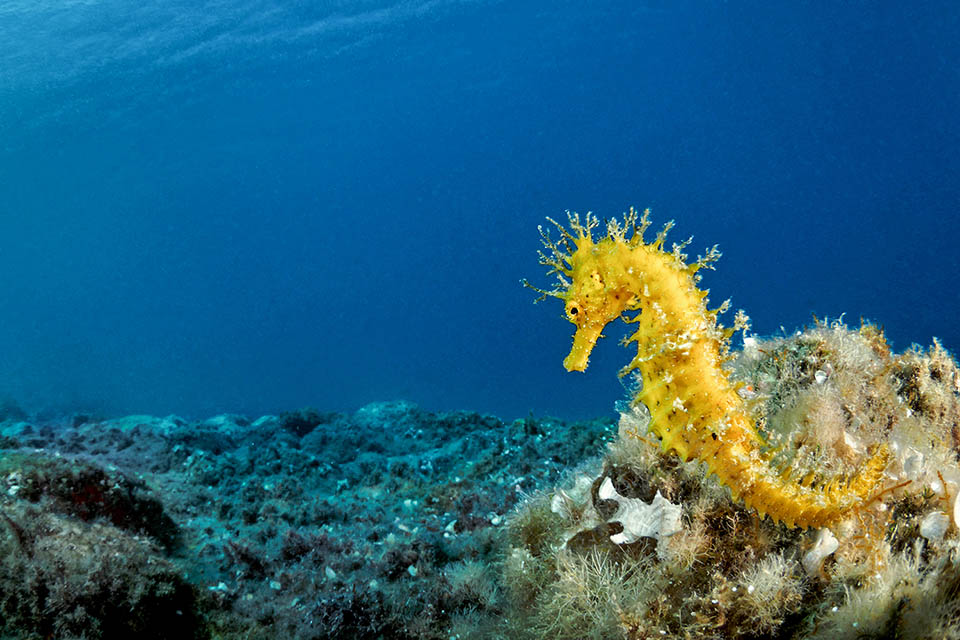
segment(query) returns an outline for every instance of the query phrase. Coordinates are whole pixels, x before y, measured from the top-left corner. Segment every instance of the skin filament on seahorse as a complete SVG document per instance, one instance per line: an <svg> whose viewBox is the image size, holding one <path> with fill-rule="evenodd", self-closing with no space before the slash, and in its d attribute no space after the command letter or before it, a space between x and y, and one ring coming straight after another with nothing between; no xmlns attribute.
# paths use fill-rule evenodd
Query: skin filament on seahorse
<svg viewBox="0 0 960 640"><path fill-rule="evenodd" d="M721 255L715 246L689 265L683 250L690 241L673 245L672 252L663 249L669 222L651 243L644 243L643 234L649 225L648 210L640 216L631 208L622 221L610 220L606 235L594 241L592 232L600 222L589 213L583 223L578 214L569 214L570 231L551 219L561 234L556 242L541 226L540 231L547 252L540 252L541 260L561 281L556 289L539 293L563 299L567 318L576 326L571 351L563 363L568 371L585 371L590 353L607 324L619 318L637 327L624 344L636 343L637 353L619 375L639 374L641 381L632 404L644 404L650 412L648 431L658 437L664 452L673 451L683 460L697 459L748 507L790 527L823 527L839 521L877 492L889 457L886 446L879 446L852 477L823 480L811 473L792 478L790 468L778 469L743 399L722 365L729 359L729 339L735 329L746 325L746 316L739 312L733 329L719 327L717 317L729 304L713 310L706 309L707 292L698 288L700 270L711 266Z"/></svg>

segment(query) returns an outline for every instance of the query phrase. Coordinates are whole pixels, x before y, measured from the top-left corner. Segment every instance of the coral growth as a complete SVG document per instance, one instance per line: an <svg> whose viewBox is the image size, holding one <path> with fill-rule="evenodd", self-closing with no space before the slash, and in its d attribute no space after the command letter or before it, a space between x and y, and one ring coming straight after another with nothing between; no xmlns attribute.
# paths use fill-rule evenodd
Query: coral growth
<svg viewBox="0 0 960 640"><path fill-rule="evenodd" d="M804 532L758 517L707 476L702 466L683 462L635 433L644 431L649 417L643 407L630 407L621 416L619 436L602 457L573 471L557 489L530 497L511 518L503 578L513 606L510 619L517 637L674 638L960 638L960 538L958 534L958 451L951 437L956 425L951 417L960 406L956 366L938 344L927 353L915 349L898 356L890 353L871 324L854 331L839 323L823 323L791 336L766 340L751 339L731 364L731 376L751 390L753 409L799 468L828 468L830 473L850 473L849 449L860 450L882 437L893 452L885 479L890 488L829 529ZM657 493L682 508L681 530L658 541L649 536L617 545L630 523L619 520L624 511L598 490L609 483L623 498L649 503Z"/></svg>

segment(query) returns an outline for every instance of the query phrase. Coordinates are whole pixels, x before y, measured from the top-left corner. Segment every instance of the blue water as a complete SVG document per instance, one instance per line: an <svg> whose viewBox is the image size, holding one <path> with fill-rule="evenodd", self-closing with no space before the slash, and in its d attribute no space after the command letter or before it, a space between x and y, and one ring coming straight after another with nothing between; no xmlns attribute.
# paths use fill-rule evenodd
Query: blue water
<svg viewBox="0 0 960 640"><path fill-rule="evenodd" d="M694 253L717 242L726 255L704 282L716 303L726 298L747 311L761 335L794 330L818 315L882 323L897 350L938 337L953 351L960 349L958 262L960 183L960 10L955 2L551 2L422 0L337 2L12 0L0 6L0 393L29 408L201 416L223 411L257 414L311 405L327 410L352 409L373 400L404 398L431 409L466 408L511 417L548 414L569 418L609 414L622 392L614 373L629 357L612 339L599 347L586 374L566 374L561 366L572 330L554 299L535 306L519 279L550 284L537 262L537 223L570 209L615 216L631 205L652 208L655 221L677 220L676 241L694 235Z"/></svg>

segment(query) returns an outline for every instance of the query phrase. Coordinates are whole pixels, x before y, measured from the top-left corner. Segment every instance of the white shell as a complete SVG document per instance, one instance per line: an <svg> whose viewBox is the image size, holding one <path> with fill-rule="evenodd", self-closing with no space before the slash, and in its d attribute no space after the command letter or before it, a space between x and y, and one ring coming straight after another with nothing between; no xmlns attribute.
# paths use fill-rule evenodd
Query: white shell
<svg viewBox="0 0 960 640"><path fill-rule="evenodd" d="M949 527L950 519L947 514L940 511L933 511L925 516L922 520L919 527L921 536L932 542L936 542L941 540Z"/></svg>
<svg viewBox="0 0 960 640"><path fill-rule="evenodd" d="M905 458L903 465L904 475L911 480L917 480L923 470L923 466L924 456L919 452L914 449L910 448L906 452Z"/></svg>
<svg viewBox="0 0 960 640"><path fill-rule="evenodd" d="M569 489L569 493L559 488L551 500L551 512L570 518L588 502L593 481L589 476L581 474L575 477L574 486Z"/></svg>
<svg viewBox="0 0 960 640"><path fill-rule="evenodd" d="M863 446L860 441L850 434L844 430L843 434L844 444L856 453L862 453L864 450Z"/></svg>
<svg viewBox="0 0 960 640"><path fill-rule="evenodd" d="M802 562L804 569L809 576L815 576L819 574L820 568L822 563L825 558L835 552L839 545L838 540L829 529L825 528L821 530L813 548L804 555Z"/></svg>
<svg viewBox="0 0 960 640"><path fill-rule="evenodd" d="M681 506L669 502L658 491L650 504L638 499L627 498L617 493L610 478L606 477L598 491L598 497L605 500L614 500L618 502L618 511L610 518L610 522L620 522L623 526L623 532L611 536L611 541L617 544L628 544L636 541L642 537L653 537L659 541L681 531Z"/></svg>

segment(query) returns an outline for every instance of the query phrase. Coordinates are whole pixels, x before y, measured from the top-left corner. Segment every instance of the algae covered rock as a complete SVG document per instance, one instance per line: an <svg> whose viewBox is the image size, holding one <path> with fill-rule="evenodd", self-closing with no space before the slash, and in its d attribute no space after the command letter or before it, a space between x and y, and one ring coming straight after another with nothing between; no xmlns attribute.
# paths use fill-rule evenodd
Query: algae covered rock
<svg viewBox="0 0 960 640"><path fill-rule="evenodd" d="M868 324L855 331L838 322L820 324L792 335L764 341L751 336L730 363L730 373L755 420L770 466L792 470L782 480L844 491L877 446L890 448L879 486L828 527L804 529L773 521L735 499L739 487L720 485L703 462L685 462L662 450L656 437L646 432L649 414L643 404L622 407L620 433L601 458L574 471L554 489L529 497L511 518L503 580L511 601L510 632L522 638L901 638L960 638L960 605L955 598L960 580L960 538L954 513L960 485L956 419L960 405L960 377L955 362L937 342L928 352L915 348L900 356L891 352L879 330ZM649 528L641 538L621 504L649 504L655 494L681 509L679 529L666 537Z"/></svg>
<svg viewBox="0 0 960 640"><path fill-rule="evenodd" d="M43 453L21 451L5 453L0 459L0 475L4 487L0 503L0 631L12 637L34 637L103 639L132 637L160 639L169 637L198 638L208 637L199 619L198 590L187 582L167 554L177 544L177 527L144 483L133 480L115 470L103 469L91 463Z"/></svg>

